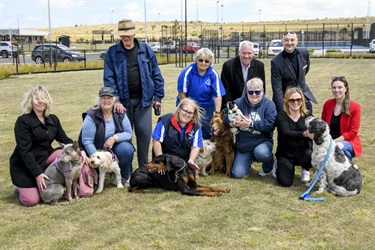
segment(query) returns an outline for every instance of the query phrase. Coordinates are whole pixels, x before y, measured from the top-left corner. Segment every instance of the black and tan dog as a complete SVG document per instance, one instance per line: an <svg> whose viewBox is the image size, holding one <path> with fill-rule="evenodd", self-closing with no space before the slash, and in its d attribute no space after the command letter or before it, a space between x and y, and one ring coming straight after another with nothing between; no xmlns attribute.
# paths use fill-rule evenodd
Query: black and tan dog
<svg viewBox="0 0 375 250"><path fill-rule="evenodd" d="M144 167L140 167L133 172L130 179L130 183L129 192L139 193L143 193L143 189L153 187L159 187L167 190L180 191L182 195L203 196L207 196L216 197L221 195L221 193L229 193L230 189L225 189L208 186L201 186L196 183L194 174L190 169L185 161L179 157L167 154L163 154L154 158L152 162L147 163ZM165 175L158 174L158 171L165 171Z"/></svg>

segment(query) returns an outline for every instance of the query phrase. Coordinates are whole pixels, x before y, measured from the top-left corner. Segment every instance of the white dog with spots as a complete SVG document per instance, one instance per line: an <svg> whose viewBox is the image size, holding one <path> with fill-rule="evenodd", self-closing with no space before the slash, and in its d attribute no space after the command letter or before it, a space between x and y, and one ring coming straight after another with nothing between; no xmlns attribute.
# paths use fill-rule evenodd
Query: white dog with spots
<svg viewBox="0 0 375 250"><path fill-rule="evenodd" d="M328 159L322 172L319 181L319 188L317 193L321 193L327 190L333 194L339 196L352 196L360 193L363 183L362 176L357 166L352 163L344 154L339 147L331 138L328 124L321 119L310 117L312 118L306 119L306 125L308 128L310 133L314 133L314 140L312 156L312 165L317 173L323 162L329 149L331 141L332 140L332 148L328 156Z"/></svg>

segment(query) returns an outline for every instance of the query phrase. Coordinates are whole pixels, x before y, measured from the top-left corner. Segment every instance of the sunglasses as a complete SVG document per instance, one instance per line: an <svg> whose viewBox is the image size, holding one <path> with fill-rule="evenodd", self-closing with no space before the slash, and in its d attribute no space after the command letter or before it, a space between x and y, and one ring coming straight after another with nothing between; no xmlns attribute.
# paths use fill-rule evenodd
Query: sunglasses
<svg viewBox="0 0 375 250"><path fill-rule="evenodd" d="M345 76L334 76L336 77L332 77L332 81L346 81L346 80Z"/></svg>
<svg viewBox="0 0 375 250"><path fill-rule="evenodd" d="M206 64L210 63L210 60L198 59L198 61L202 63L203 62L208 63Z"/></svg>
<svg viewBox="0 0 375 250"><path fill-rule="evenodd" d="M186 110L181 107L180 109L182 110L185 115L192 116L194 115L194 112L189 112L191 111Z"/></svg>
<svg viewBox="0 0 375 250"><path fill-rule="evenodd" d="M284 36L290 34L296 34L296 32L292 31L287 31L283 33Z"/></svg>
<svg viewBox="0 0 375 250"><path fill-rule="evenodd" d="M298 99L290 99L287 101L291 104L294 104L296 101L299 105L302 101L302 99L300 98L296 98Z"/></svg>
<svg viewBox="0 0 375 250"><path fill-rule="evenodd" d="M254 94L258 96L261 94L262 90L247 90L247 92L249 95L253 95Z"/></svg>

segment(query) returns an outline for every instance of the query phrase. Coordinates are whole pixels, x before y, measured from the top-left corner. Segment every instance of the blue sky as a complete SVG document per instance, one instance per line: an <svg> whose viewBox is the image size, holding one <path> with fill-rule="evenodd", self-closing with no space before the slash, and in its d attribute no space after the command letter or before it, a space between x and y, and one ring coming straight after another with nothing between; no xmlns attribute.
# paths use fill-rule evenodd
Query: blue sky
<svg viewBox="0 0 375 250"><path fill-rule="evenodd" d="M187 0L187 21L196 21L198 15L198 20L206 22L222 22L237 22L248 21L252 22L261 21L271 21L305 19L319 19L344 17L366 17L369 11L371 22L375 22L375 0L371 0L369 9L369 0L220 0L217 4L217 0ZM108 24L112 23L117 24L118 20L126 17L142 23L145 19L145 11L144 2L146 2L146 21L171 21L185 19L184 12L185 0L50 0L51 27L63 27L81 25ZM18 24L21 29L34 28L48 28L48 0L0 0L0 29L17 28Z"/></svg>

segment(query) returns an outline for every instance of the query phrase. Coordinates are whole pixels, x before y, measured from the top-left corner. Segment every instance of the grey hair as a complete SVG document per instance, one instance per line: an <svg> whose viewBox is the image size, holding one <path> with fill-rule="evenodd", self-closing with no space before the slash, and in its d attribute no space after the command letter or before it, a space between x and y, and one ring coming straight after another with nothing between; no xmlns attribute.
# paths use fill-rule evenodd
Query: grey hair
<svg viewBox="0 0 375 250"><path fill-rule="evenodd" d="M240 42L239 47L239 51L242 51L242 48L249 47L252 49L253 49L253 43L247 40L243 40L245 41Z"/></svg>
<svg viewBox="0 0 375 250"><path fill-rule="evenodd" d="M100 98L98 95L95 101L95 103L93 107L94 111L96 109L101 110L100 103ZM113 98L115 102L116 97L114 96Z"/></svg>
<svg viewBox="0 0 375 250"><path fill-rule="evenodd" d="M263 89L264 83L263 85L263 81L259 78L257 77L253 77L255 78L250 79L247 83L246 85L247 89Z"/></svg>
<svg viewBox="0 0 375 250"><path fill-rule="evenodd" d="M200 49L194 54L193 58L194 62L197 62L198 58L203 54L207 55L206 56L206 59L209 59L210 61L210 66L214 60L214 55L212 51L208 48L202 48Z"/></svg>

